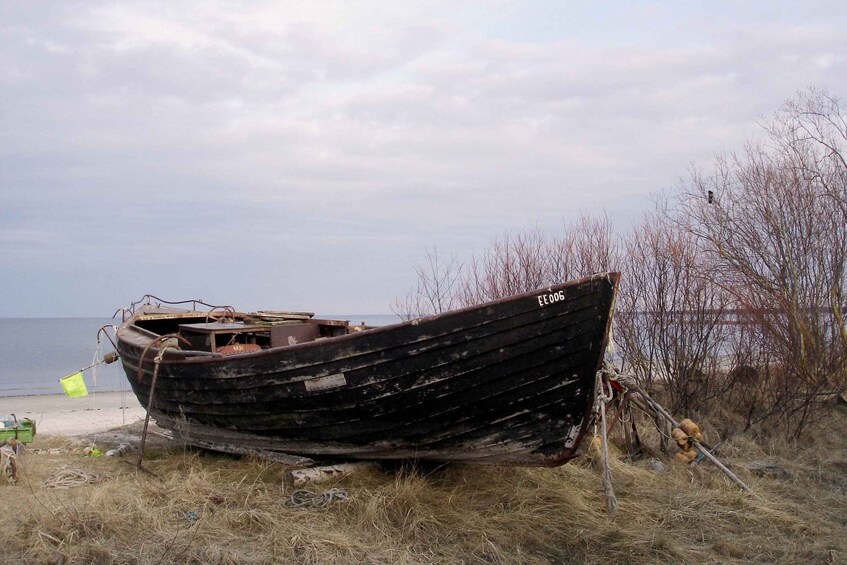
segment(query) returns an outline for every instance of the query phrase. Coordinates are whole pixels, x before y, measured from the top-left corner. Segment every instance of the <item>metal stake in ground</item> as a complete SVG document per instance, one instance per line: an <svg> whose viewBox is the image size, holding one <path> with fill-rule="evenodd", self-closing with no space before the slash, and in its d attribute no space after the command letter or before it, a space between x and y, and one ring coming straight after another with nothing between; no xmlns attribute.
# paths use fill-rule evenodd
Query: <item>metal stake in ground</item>
<svg viewBox="0 0 847 565"><path fill-rule="evenodd" d="M154 359L154 369L152 377L151 386L146 409L146 413L138 459L135 465L140 469L147 471L142 467L142 463L146 441L152 404L160 365L165 353L169 349L178 350L177 346L167 344L162 346L158 354ZM169 334L158 338L145 348L139 360L138 377L139 383L142 377L143 359L150 347L164 342L168 339L175 338L187 341L179 335Z"/></svg>

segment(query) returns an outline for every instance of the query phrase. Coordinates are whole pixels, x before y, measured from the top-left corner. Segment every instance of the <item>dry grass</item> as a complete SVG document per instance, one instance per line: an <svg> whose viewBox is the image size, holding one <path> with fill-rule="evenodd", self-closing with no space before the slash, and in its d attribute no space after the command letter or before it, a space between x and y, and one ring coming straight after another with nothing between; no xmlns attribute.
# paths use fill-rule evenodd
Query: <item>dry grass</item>
<svg viewBox="0 0 847 565"><path fill-rule="evenodd" d="M843 432L847 419L842 411L832 415L828 427L793 445L738 436L723 444L720 453L762 498L746 496L707 463L692 470L669 462L666 474L649 472L646 463L614 462L613 475L620 511L614 524L605 517L599 474L587 458L556 469L488 468L453 466L428 470L403 467L363 473L330 484L314 485L310 489L346 488L351 500L319 508L289 508L281 504L292 491L283 486L284 466L174 448L151 450L145 464L157 477L146 474L115 458L90 459L78 454L27 453L23 475L17 485L0 485L6 502L0 523L6 541L0 547L0 560L6 563L276 563L437 563L664 562L687 563L742 562L847 562L847 441ZM63 465L109 476L101 483L62 490L43 488L43 481ZM758 478L747 471L746 463L757 459L775 462L788 472L783 478ZM48 447L48 441L39 437L33 447ZM69 443L52 438L53 447Z"/></svg>

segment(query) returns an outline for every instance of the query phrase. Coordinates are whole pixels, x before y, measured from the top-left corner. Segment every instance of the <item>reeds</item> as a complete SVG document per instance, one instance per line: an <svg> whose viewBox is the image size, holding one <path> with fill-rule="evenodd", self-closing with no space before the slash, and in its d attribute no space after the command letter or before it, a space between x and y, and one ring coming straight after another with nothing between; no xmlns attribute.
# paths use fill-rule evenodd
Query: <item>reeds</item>
<svg viewBox="0 0 847 565"><path fill-rule="evenodd" d="M334 487L345 489L350 499L321 507L289 508L282 503L292 491L283 485L284 466L260 461L160 447L150 453L144 464L155 477L115 458L90 459L79 454L26 454L19 484L1 487L6 503L0 522L6 541L0 550L3 562L126 563L417 563L682 562L834 562L847 556L847 438L826 431L845 428L847 417L835 409L826 429L817 430L801 442L736 436L720 445L721 455L762 498L752 499L706 463L694 468L667 461L668 472L655 474L644 461L631 463L613 449L612 473L620 510L614 524L606 519L598 468L586 457L554 470L463 466L387 466L309 488L318 491ZM63 465L109 477L100 483L63 490L43 489L42 482ZM751 460L769 460L787 471L782 478L757 477L746 469ZM714 426L701 419L707 437Z"/></svg>

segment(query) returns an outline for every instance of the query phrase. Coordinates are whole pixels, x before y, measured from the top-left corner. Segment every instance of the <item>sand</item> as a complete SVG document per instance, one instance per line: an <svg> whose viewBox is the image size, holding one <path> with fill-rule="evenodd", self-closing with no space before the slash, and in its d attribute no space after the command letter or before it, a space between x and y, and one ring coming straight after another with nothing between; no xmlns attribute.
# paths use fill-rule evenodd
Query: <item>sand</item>
<svg viewBox="0 0 847 565"><path fill-rule="evenodd" d="M15 414L19 420L24 417L32 419L37 423L36 434L42 435L81 436L131 424L144 419L145 411L132 392L98 392L79 398L69 398L64 395L51 395L0 397L0 415Z"/></svg>

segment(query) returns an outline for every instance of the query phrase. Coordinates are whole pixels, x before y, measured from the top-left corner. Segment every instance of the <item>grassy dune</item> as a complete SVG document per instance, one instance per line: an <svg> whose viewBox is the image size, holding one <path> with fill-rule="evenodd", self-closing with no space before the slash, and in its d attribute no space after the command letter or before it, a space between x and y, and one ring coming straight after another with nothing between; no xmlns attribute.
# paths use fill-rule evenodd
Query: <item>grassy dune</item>
<svg viewBox="0 0 847 565"><path fill-rule="evenodd" d="M614 524L606 518L598 468L586 457L556 469L488 468L456 465L438 468L396 467L364 472L337 481L306 487L315 492L343 488L350 500L319 507L290 508L285 505L293 489L283 485L284 466L255 460L238 459L161 444L149 449L145 465L155 476L141 472L119 458L89 458L76 451L50 454L34 448L80 447L77 441L39 437L25 456L22 475L16 485L0 485L5 503L0 523L5 541L0 547L0 559L5 563L276 563L548 563L552 562L601 563L705 563L724 562L847 563L847 418L841 408L822 427L795 445L765 440L755 442L739 434L721 445L721 456L762 498L747 496L706 462L693 469L667 461L667 473L652 473L646 461L628 463L619 455L613 463L614 484L620 511ZM44 482L65 466L103 477L100 482L62 490L44 487ZM770 460L786 472L780 477L756 477L747 470L749 461Z"/></svg>

